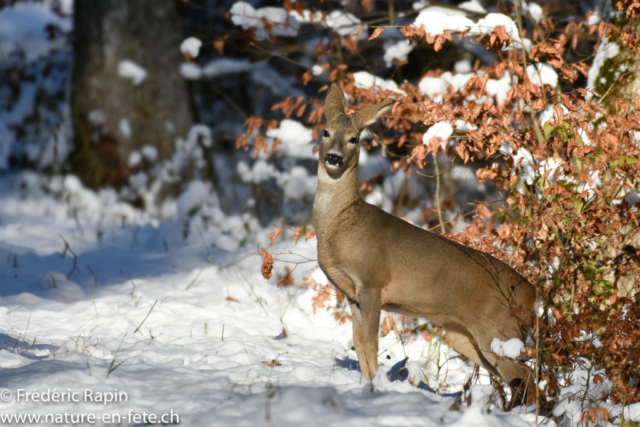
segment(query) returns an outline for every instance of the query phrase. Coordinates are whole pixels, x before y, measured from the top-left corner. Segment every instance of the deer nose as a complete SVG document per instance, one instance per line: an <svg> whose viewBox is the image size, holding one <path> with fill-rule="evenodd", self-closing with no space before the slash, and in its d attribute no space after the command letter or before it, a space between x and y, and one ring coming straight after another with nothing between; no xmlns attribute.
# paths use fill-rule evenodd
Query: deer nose
<svg viewBox="0 0 640 427"><path fill-rule="evenodd" d="M327 154L324 159L325 161L333 166L340 166L342 163L342 156L341 156L334 154Z"/></svg>

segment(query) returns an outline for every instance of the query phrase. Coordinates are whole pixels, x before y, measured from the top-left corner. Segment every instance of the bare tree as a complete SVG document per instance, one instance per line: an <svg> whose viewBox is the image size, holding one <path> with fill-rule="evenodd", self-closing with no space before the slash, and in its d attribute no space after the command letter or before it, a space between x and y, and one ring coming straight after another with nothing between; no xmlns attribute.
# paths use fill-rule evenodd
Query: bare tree
<svg viewBox="0 0 640 427"><path fill-rule="evenodd" d="M133 151L148 145L156 147L159 160L168 159L174 151L176 138L187 134L195 118L187 86L178 69L181 59L179 48L182 37L182 25L178 2L174 0L76 0L74 20L75 28L75 58L72 103L76 147L71 162L73 170L88 186L97 187L106 183L118 186L125 182L128 174L127 161Z"/></svg>

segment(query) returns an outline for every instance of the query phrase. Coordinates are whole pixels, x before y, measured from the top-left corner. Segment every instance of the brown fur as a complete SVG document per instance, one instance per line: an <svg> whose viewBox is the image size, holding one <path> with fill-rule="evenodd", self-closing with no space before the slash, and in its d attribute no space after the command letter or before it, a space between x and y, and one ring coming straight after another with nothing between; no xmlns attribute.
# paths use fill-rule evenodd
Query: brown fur
<svg viewBox="0 0 640 427"><path fill-rule="evenodd" d="M381 309L423 317L444 327L455 349L492 373L501 377L510 385L525 384L530 392L536 387L528 369L517 363L494 356L490 349L492 339L525 338L523 329L531 326L532 315L520 315L518 319L510 315L512 307L521 307L532 314L537 298L536 290L529 282L507 265L487 254L458 244L436 234L430 233L363 201L358 192L357 171L359 151L358 137L363 128L391 107L392 103L373 105L350 116L344 115L345 99L341 89L334 83L326 98L327 133L321 141L318 189L314 205L314 225L317 233L319 265L331 282L347 296L352 311L354 344L363 375L370 380L378 367L378 337ZM515 392L509 406L522 401L524 394Z"/></svg>

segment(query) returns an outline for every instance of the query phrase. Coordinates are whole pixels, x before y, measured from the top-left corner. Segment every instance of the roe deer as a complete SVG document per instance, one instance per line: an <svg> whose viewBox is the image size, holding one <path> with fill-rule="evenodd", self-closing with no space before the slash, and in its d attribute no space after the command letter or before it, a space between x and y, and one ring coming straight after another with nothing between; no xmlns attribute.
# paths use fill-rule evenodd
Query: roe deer
<svg viewBox="0 0 640 427"><path fill-rule="evenodd" d="M328 278L348 299L352 312L354 345L364 377L371 379L378 367L378 337L381 309L425 318L444 327L454 349L495 375L502 377L514 391L509 408L524 401L525 394L534 394L535 384L529 369L515 362L497 357L491 351L491 342L494 337L504 341L515 337L525 341L526 330L533 322L533 311L538 296L535 287L506 264L487 254L461 245L415 226L363 201L358 192L357 174L360 132L391 107L394 101L370 106L350 115L344 113L346 102L339 85L333 84L326 97L325 108L327 125L321 140L317 192L314 204L313 224L317 233L319 265ZM519 318L513 317L512 312L520 313Z"/></svg>

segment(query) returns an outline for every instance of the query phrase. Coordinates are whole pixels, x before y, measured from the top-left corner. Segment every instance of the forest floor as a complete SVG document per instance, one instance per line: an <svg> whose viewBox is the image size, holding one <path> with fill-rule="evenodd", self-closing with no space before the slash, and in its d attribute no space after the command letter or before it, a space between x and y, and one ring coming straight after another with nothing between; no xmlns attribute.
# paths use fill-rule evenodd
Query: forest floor
<svg viewBox="0 0 640 427"><path fill-rule="evenodd" d="M35 197L8 190L0 193L0 382L11 395L1 395L0 414L93 414L97 417L120 416L123 424L133 424L132 414L177 414L184 425L386 425L535 426L535 414L520 407L506 414L486 403L494 390L485 376L480 375L480 384L471 386L471 404L458 404L454 394L435 394L423 381L418 388L399 373L405 359L416 383L422 379L441 392L459 392L475 368L443 345L436 348L422 337L403 344L393 332L380 339L379 373L371 383L361 378L352 344L350 321L340 325L331 313L319 307L314 315L313 300L318 292L309 286L277 286L260 275L261 260L254 249L242 249L233 253L196 244L186 245L178 222L159 224L140 220L131 225L118 224L117 214L98 210L70 213L67 205L49 196ZM273 253L295 250L296 254L315 259L315 239L294 246L289 241L273 245ZM295 275L309 275L321 282L324 277L313 262L300 265ZM56 391L70 394L60 402L43 402ZM42 393L39 403L32 393ZM424 363L429 358L441 363Z"/></svg>

